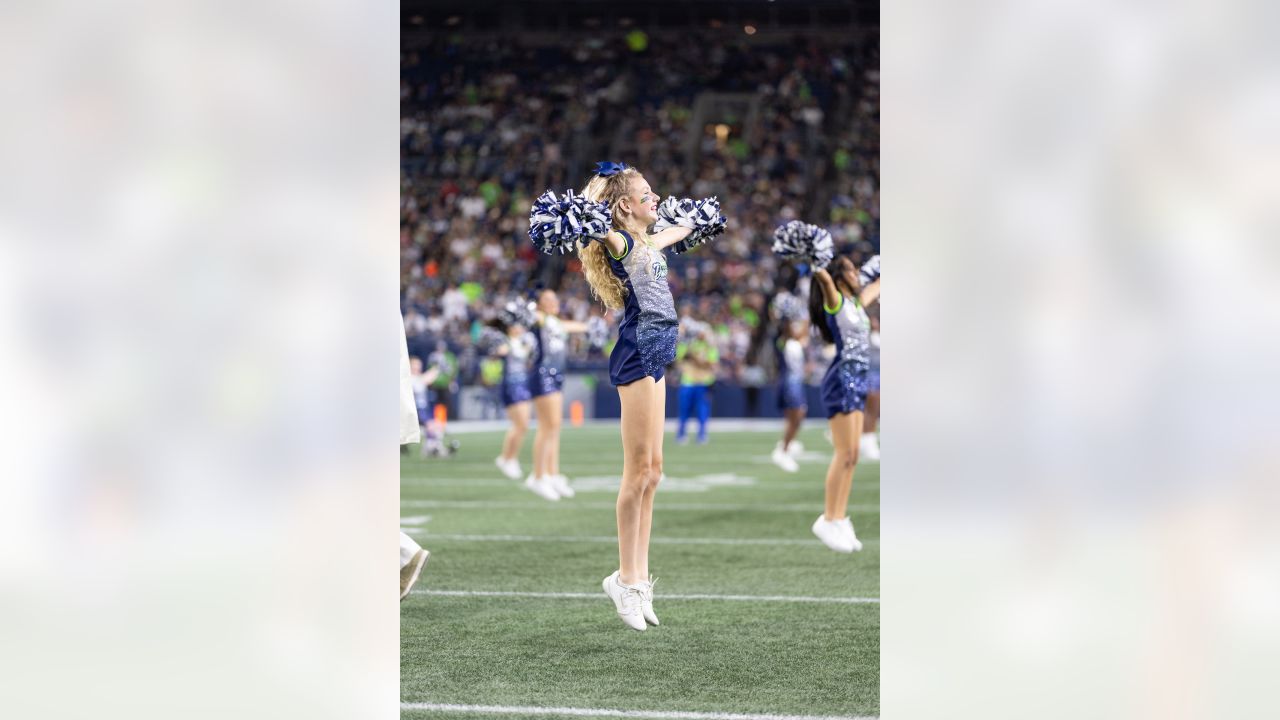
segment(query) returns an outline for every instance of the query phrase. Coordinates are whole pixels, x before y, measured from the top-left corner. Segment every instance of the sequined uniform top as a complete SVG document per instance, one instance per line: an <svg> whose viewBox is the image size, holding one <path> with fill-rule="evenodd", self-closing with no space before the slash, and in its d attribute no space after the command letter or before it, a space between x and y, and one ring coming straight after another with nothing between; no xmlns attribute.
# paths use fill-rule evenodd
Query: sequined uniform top
<svg viewBox="0 0 1280 720"><path fill-rule="evenodd" d="M560 319L551 315L545 315L541 325L533 330L533 366L539 370L551 370L558 374L563 374L566 367L567 334Z"/></svg>
<svg viewBox="0 0 1280 720"><path fill-rule="evenodd" d="M610 357L610 378L613 385L624 385L647 376L661 379L667 366L675 360L678 329L678 319L667 279L667 265L663 252L644 243L637 243L627 232L619 231L625 242L625 251L620 259L606 251L611 270L623 283L626 289L623 318L619 327L619 338Z"/></svg>

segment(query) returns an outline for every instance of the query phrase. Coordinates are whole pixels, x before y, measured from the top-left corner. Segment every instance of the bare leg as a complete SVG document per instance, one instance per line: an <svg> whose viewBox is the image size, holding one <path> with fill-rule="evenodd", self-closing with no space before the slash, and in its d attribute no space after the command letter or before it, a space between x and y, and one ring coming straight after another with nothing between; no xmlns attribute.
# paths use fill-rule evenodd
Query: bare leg
<svg viewBox="0 0 1280 720"><path fill-rule="evenodd" d="M548 405L548 395L534 397L533 404L537 412L538 424L535 430L535 435L533 445L533 467L532 473L534 478L548 476L548 459L547 444L549 436L549 430L546 419L550 412Z"/></svg>
<svg viewBox="0 0 1280 720"><path fill-rule="evenodd" d="M795 437L802 423L806 413L806 409L802 408L790 408L785 411L785 420L783 444L782 449L786 451Z"/></svg>
<svg viewBox="0 0 1280 720"><path fill-rule="evenodd" d="M863 432L874 433L877 431L880 414L880 402L881 396L878 390L867 395L866 404L866 412L863 427Z"/></svg>
<svg viewBox="0 0 1280 720"><path fill-rule="evenodd" d="M505 461L515 459L518 454L527 430L530 416L530 402L522 402L508 406L506 410L511 423L503 442L502 457Z"/></svg>
<svg viewBox="0 0 1280 720"><path fill-rule="evenodd" d="M829 466L826 479L824 516L827 521L839 520L846 516L847 503L858 455L858 445L862 421L862 411L839 414L829 420L834 448L833 458Z"/></svg>
<svg viewBox="0 0 1280 720"><path fill-rule="evenodd" d="M560 445L563 417L563 394L559 392L545 395L547 409L545 413L539 409L539 428L546 424L547 437L544 449L546 471L548 475L560 475L559 457L560 453Z"/></svg>
<svg viewBox="0 0 1280 720"><path fill-rule="evenodd" d="M654 417L660 415L661 409L654 406L654 389L656 384L652 378L647 377L618 388L621 406L621 429L624 457L622 477L616 506L619 546L620 579L623 584L635 584L648 576L641 576L638 564L643 502L644 495L649 486L657 480L654 462L656 450L653 439Z"/></svg>
<svg viewBox="0 0 1280 720"><path fill-rule="evenodd" d="M648 559L654 501L655 494L663 471L663 455L662 450L665 416L665 377L655 384L653 401L655 409L651 434L654 449L653 456L653 479L642 496L641 515L638 544L637 570L640 580L647 580L649 576Z"/></svg>

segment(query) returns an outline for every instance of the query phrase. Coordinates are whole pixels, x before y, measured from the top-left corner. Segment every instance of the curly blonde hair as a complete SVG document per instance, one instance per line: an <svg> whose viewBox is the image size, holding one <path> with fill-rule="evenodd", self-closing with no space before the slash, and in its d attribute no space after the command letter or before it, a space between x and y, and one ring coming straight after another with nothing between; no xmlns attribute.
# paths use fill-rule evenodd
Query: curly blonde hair
<svg viewBox="0 0 1280 720"><path fill-rule="evenodd" d="M612 272L607 255L608 250L604 242L593 242L578 251L584 273L593 295L609 309L623 309L627 291L622 281ZM641 175L636 169L630 167L609 177L593 176L581 193L592 202L607 202L614 218L613 229L621 228L618 217L618 203L629 191L633 180Z"/></svg>

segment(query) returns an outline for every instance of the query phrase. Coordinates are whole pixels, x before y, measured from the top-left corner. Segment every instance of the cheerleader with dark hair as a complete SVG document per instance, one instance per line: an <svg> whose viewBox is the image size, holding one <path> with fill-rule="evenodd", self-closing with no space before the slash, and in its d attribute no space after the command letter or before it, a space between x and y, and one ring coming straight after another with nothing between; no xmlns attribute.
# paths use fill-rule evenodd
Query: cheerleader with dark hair
<svg viewBox="0 0 1280 720"><path fill-rule="evenodd" d="M829 425L834 452L826 474L824 511L813 524L812 531L830 549L846 553L858 551L862 547L847 513L847 505L856 464L869 379L869 321L862 307L878 298L879 282L864 288L852 263L844 257L832 261L834 250L830 234L824 229L793 220L777 229L773 250L780 255L804 260L816 267L810 287L809 310L810 320L825 341L836 345L836 354L823 379L821 394Z"/></svg>

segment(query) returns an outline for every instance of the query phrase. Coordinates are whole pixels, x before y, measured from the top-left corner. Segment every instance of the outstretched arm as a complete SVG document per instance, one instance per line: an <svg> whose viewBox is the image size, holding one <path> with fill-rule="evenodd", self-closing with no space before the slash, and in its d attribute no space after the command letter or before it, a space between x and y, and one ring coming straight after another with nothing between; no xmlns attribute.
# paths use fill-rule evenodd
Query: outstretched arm
<svg viewBox="0 0 1280 720"><path fill-rule="evenodd" d="M869 306L877 300L880 294L880 279L876 279L875 281L863 287L859 296L859 302L864 308Z"/></svg>
<svg viewBox="0 0 1280 720"><path fill-rule="evenodd" d="M678 226L674 226L663 230L649 237L653 244L659 249L664 249L684 239L693 232L692 228Z"/></svg>
<svg viewBox="0 0 1280 720"><path fill-rule="evenodd" d="M842 297L829 273L825 269L819 268L814 271L814 281L818 282L823 296L824 304L825 308L837 308L841 306L842 301Z"/></svg>

